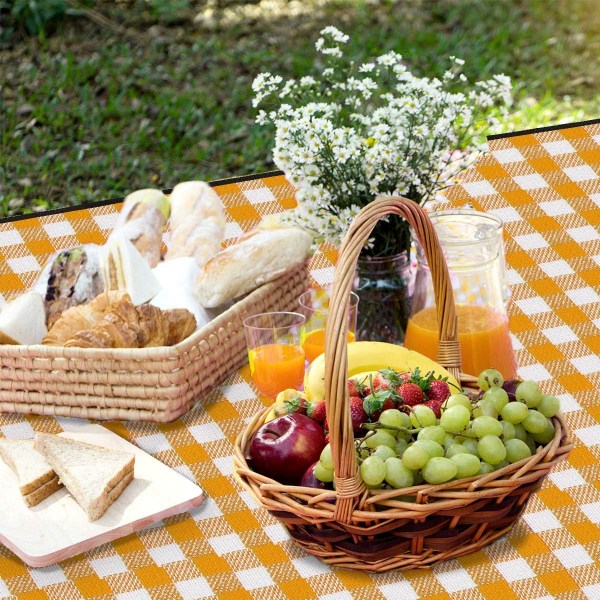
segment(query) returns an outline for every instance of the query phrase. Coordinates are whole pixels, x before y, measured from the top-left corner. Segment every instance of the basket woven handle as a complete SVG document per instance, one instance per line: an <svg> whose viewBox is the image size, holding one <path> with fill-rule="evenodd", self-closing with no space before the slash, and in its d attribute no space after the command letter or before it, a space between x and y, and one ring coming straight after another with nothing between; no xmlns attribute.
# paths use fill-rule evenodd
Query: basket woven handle
<svg viewBox="0 0 600 600"><path fill-rule="evenodd" d="M438 362L443 366L458 380L460 375L460 351L457 334L457 321L451 284L447 266L436 232L426 212L416 202L400 197L382 197L375 200L362 209L353 222L342 243L336 270L335 279L329 305L325 350L325 393L330 437L334 466L336 493L337 497L335 515L336 520L346 523L350 522L355 501L366 489L359 475L355 456L354 439L350 415L347 383L348 375L347 355L348 313L350 295L359 256L377 222L387 215L396 215L405 218L416 234L424 250L431 271L436 302L439 331L439 343Z"/></svg>

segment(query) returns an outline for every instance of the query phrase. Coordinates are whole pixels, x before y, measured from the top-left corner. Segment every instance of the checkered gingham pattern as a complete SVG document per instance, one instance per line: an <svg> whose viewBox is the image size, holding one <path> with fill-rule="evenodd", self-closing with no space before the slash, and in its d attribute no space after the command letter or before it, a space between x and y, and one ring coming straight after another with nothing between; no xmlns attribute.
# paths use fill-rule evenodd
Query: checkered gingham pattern
<svg viewBox="0 0 600 600"><path fill-rule="evenodd" d="M512 290L511 325L521 376L539 381L545 392L558 394L575 435L576 447L530 502L525 515L507 536L480 551L427 570L373 575L331 568L309 556L291 541L282 525L237 487L232 478L232 441L262 404L251 384L247 366L236 373L186 415L169 425L113 421L104 425L199 484L208 494L203 506L49 568L29 568L7 550L0 547L0 597L12 595L20 599L117 598L123 600L148 598L299 599L494 599L600 599L600 409L597 391L600 387L600 238L600 126L596 124L492 140L491 154L472 168L449 196L454 204L469 203L500 216L506 225L507 259ZM49 252L81 242L101 242L112 227L118 204L0 224L0 284L6 297L32 284ZM216 186L228 212L227 243L257 223L261 216L294 206L293 189L281 175L272 175ZM25 437L37 430L59 431L78 427L84 421L33 416L0 415L0 429L6 437ZM314 283L324 285L332 281L335 252L330 248L320 251L311 264Z"/></svg>

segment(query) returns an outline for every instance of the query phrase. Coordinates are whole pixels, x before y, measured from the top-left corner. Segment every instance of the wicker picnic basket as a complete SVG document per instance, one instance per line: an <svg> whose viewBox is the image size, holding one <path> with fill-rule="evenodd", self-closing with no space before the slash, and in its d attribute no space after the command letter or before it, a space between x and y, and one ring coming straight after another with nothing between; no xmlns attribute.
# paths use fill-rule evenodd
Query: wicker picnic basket
<svg viewBox="0 0 600 600"><path fill-rule="evenodd" d="M355 458L354 439L348 405L347 378L347 304L355 268L360 252L377 222L386 215L395 214L404 217L412 227L425 250L432 274L440 326L438 361L456 377L460 377L460 351L457 339L457 321L448 271L435 231L426 213L415 202L401 198L381 198L366 206L356 218L342 244L331 301L326 343L325 391L335 476L335 491L298 486L283 485L250 469L246 459L246 451L251 437L263 423L268 409L257 414L235 441L234 471L239 482L248 489L258 502L285 525L293 539L307 551L325 562L341 567L372 571L429 567L438 562L476 551L505 534L522 513L531 494L540 487L544 476L559 462L565 459L572 445L570 434L560 414L553 418L556 432L554 439L531 457L483 476L453 481L439 485L424 484L401 490L368 490L360 478ZM463 378L463 384L473 382L473 378Z"/></svg>
<svg viewBox="0 0 600 600"><path fill-rule="evenodd" d="M296 309L297 298L309 287L307 268L302 266L253 291L187 339L175 346L137 349L91 349L54 347L38 345L25 346L0 345L0 411L107 420L113 419L164 422L172 421L186 412L203 396L225 380L228 375L242 366L248 360L243 325L245 317L264 312Z"/></svg>

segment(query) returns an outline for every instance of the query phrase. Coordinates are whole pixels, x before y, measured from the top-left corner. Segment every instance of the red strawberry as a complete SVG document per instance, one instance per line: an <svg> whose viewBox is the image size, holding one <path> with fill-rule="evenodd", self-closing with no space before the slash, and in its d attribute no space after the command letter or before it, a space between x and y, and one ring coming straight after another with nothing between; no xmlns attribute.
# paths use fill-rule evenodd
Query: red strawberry
<svg viewBox="0 0 600 600"><path fill-rule="evenodd" d="M386 390L384 391L377 391L367 396L363 402L363 407L366 413L370 418L371 421L377 421L381 413L385 410L395 407L395 403L398 398L394 390Z"/></svg>
<svg viewBox="0 0 600 600"><path fill-rule="evenodd" d="M434 412L436 417L439 418L441 417L441 408L446 399L433 399L424 403L423 405L428 407Z"/></svg>
<svg viewBox="0 0 600 600"><path fill-rule="evenodd" d="M363 404L363 399L357 396L350 397L350 411L352 422L352 426L355 433L359 431L361 427L361 424L367 422L368 417L364 409Z"/></svg>
<svg viewBox="0 0 600 600"><path fill-rule="evenodd" d="M350 397L362 396L367 388L368 381L366 377L360 380L356 379L348 379L348 389Z"/></svg>
<svg viewBox="0 0 600 600"><path fill-rule="evenodd" d="M389 398L384 401L380 410L376 412L373 416L374 421L378 421L380 416L383 411L390 409L395 408L396 405L394 401L390 398Z"/></svg>
<svg viewBox="0 0 600 600"><path fill-rule="evenodd" d="M373 391L377 391L396 390L400 384L401 385L404 380L404 374L400 374L392 369L380 369L373 379Z"/></svg>
<svg viewBox="0 0 600 600"><path fill-rule="evenodd" d="M439 401L444 402L450 395L450 390L449 386L447 382L441 379L430 381L429 388L426 392L427 397L429 401Z"/></svg>
<svg viewBox="0 0 600 600"><path fill-rule="evenodd" d="M383 374L379 371L374 377L372 381L373 387L373 391L377 392L389 390L391 384Z"/></svg>
<svg viewBox="0 0 600 600"><path fill-rule="evenodd" d="M307 415L312 418L316 421L322 424L326 421L326 409L324 401L317 401L309 404L307 411Z"/></svg>
<svg viewBox="0 0 600 600"><path fill-rule="evenodd" d="M424 399L424 395L423 391L420 386L415 383L409 382L401 385L398 389L398 395L403 399L404 403L410 406L414 406L422 403Z"/></svg>
<svg viewBox="0 0 600 600"><path fill-rule="evenodd" d="M288 413L296 413L306 415L309 406L309 402L306 399L300 392L297 395L291 398L284 401L284 407L286 408Z"/></svg>

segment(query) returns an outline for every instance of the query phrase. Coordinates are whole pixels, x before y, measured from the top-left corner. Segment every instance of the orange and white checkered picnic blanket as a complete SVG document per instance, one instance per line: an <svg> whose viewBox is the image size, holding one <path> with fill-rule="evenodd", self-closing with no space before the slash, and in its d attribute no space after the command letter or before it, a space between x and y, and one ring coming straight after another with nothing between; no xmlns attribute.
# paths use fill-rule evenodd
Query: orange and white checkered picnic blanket
<svg viewBox="0 0 600 600"><path fill-rule="evenodd" d="M8 550L0 546L0 596L27 599L116 598L123 600L151 598L294 599L481 599L600 599L600 403L597 396L600 383L600 122L490 140L490 154L469 171L448 196L455 205L467 201L504 219L507 236L507 259L512 295L510 320L521 376L538 381L546 392L557 394L575 435L576 447L531 500L524 515L506 537L475 553L423 571L370 574L332 568L305 554L288 536L282 525L237 487L232 478L232 441L262 404L253 389L247 367L235 374L181 419L166 425L114 421L105 425L205 488L209 499L199 508L46 569L27 567ZM33 284L49 252L83 242L102 242L112 228L119 205L106 205L0 224L0 289L5 299ZM257 223L261 216L295 206L293 189L282 175L267 175L215 185L229 215L226 233L228 242ZM6 437L28 437L36 430L56 431L78 428L83 420L0 414L0 431ZM310 263L314 283L327 286L333 279L334 250L325 248Z"/></svg>

